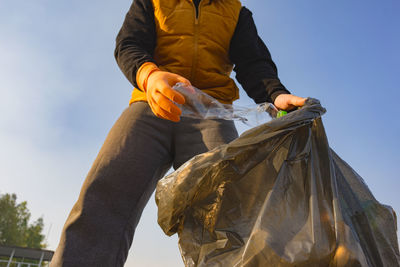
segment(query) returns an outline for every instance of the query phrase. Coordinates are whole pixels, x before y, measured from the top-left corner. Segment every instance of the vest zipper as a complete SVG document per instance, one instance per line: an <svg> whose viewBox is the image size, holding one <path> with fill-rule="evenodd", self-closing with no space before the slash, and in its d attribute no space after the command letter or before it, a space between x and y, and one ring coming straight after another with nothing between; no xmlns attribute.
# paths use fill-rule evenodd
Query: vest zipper
<svg viewBox="0 0 400 267"><path fill-rule="evenodd" d="M195 83L195 72L197 67L198 49L199 22L201 6L202 2L205 2L200 0L197 10L195 5L192 0L191 2L194 10L194 49L192 61L191 77L190 81L193 83Z"/></svg>

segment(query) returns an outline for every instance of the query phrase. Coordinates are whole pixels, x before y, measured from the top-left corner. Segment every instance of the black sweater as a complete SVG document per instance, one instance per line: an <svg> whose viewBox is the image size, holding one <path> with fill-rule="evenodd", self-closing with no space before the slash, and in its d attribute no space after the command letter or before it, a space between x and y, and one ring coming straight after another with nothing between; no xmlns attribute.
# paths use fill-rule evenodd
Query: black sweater
<svg viewBox="0 0 400 267"><path fill-rule="evenodd" d="M280 83L277 73L277 69L266 46L259 36L251 13L246 7L242 7L234 34L230 43L229 57L234 65L234 70L236 73L236 78L248 95L257 103L268 101L273 102L278 95L290 92ZM115 57L120 68L129 81L137 88L136 79L136 74L141 65L146 62L153 62L157 64L152 57L156 44L156 32L154 18L154 12L151 0L134 0L127 14L124 22L116 39ZM201 0L194 0L196 7Z"/></svg>

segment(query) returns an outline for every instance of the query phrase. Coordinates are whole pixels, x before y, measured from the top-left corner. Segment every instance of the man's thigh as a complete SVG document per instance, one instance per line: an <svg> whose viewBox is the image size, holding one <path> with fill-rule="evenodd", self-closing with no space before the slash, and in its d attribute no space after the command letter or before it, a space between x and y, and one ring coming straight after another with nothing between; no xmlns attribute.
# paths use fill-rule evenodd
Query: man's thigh
<svg viewBox="0 0 400 267"><path fill-rule="evenodd" d="M194 156L211 150L221 145L229 143L238 137L238 134L233 121L225 120L203 120L187 118L182 118L181 122L177 126L174 132L174 138L175 156L173 165L175 169Z"/></svg>
<svg viewBox="0 0 400 267"><path fill-rule="evenodd" d="M127 255L134 231L143 209L152 193L158 180L171 167L171 142L172 130L170 122L156 118L151 112L147 104L138 102L133 104L125 110L110 131L82 187L80 195L66 222L59 246L54 256L53 266L107 266L122 266Z"/></svg>

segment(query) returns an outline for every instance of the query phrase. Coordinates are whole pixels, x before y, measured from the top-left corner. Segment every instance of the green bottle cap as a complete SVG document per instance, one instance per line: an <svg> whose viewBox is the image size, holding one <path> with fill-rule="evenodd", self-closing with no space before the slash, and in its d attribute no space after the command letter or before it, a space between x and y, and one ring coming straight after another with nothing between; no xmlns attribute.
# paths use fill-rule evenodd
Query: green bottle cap
<svg viewBox="0 0 400 267"><path fill-rule="evenodd" d="M278 111L277 116L277 118L283 117L283 116L287 115L287 112L283 110L279 110L281 111Z"/></svg>

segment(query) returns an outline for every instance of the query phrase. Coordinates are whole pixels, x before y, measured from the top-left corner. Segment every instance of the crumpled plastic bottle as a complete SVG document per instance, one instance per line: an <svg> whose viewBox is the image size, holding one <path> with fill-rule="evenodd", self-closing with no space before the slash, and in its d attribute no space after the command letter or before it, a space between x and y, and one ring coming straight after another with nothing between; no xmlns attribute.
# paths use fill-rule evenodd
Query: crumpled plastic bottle
<svg viewBox="0 0 400 267"><path fill-rule="evenodd" d="M192 86L189 87L182 83L178 83L172 88L181 93L185 98L185 104L182 105L178 104L176 105L183 111L181 116L202 119L219 119L240 121L250 126L254 123L257 125L261 124L261 121L266 121L277 117L278 110L272 103L264 102L266 103L257 104L247 107L243 107L235 105L223 104L211 96Z"/></svg>

